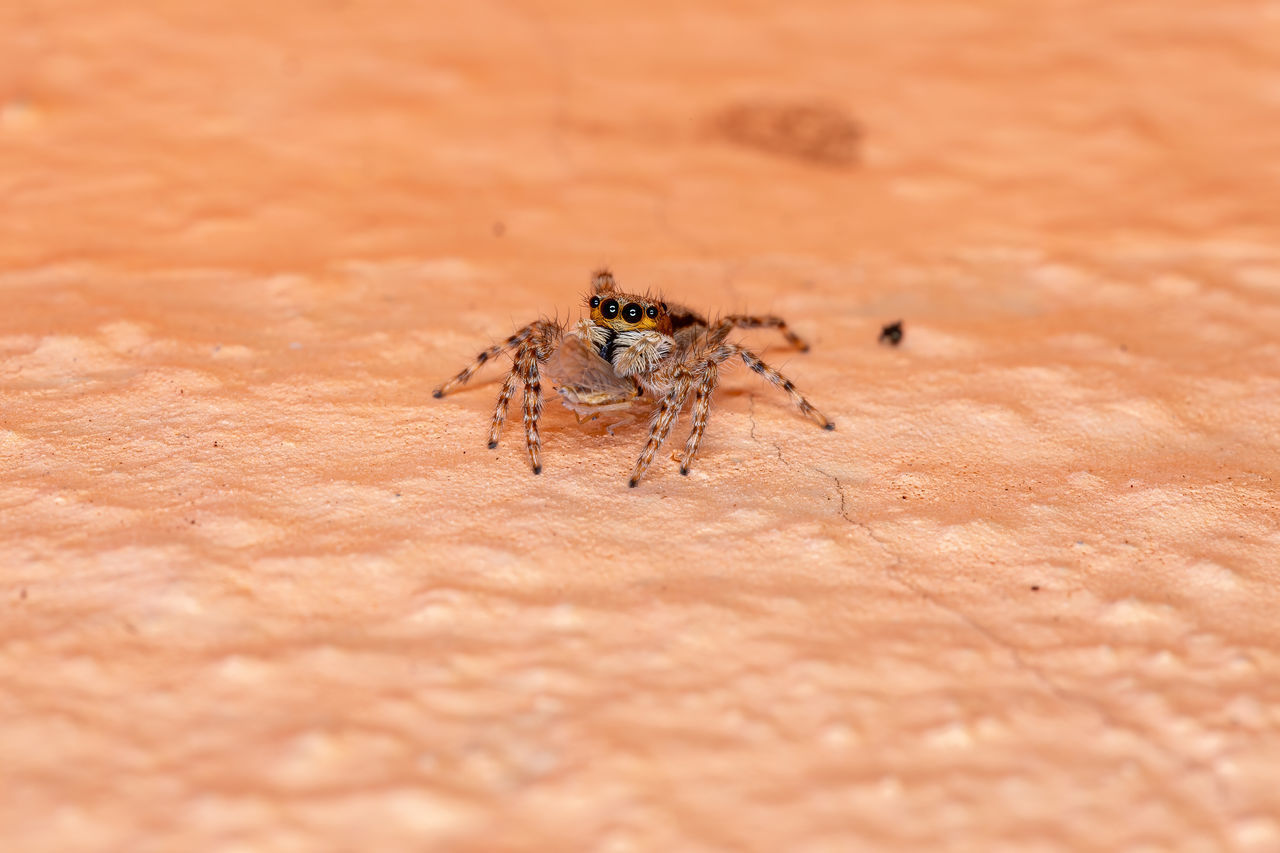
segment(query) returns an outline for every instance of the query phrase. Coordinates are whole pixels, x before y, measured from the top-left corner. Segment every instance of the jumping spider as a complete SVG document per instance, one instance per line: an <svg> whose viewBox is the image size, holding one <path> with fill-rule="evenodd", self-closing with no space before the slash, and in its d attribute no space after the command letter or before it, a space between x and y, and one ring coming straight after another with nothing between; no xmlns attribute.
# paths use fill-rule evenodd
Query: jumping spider
<svg viewBox="0 0 1280 853"><path fill-rule="evenodd" d="M569 407L581 415L625 407L647 392L656 400L647 439L628 484L635 488L672 429L678 415L693 394L693 426L680 459L680 474L687 474L701 442L720 365L736 355L761 377L788 393L802 413L830 431L835 426L798 392L792 382L741 345L724 342L734 328L774 328L802 352L809 347L776 316L729 315L713 323L688 309L653 298L620 292L609 270L596 272L587 302L591 315L568 328L546 318L529 324L501 343L481 352L473 363L433 392L439 398L467 382L482 365L509 349L514 351L513 364L499 395L489 434L489 448L496 448L512 394L522 384L527 451L534 474L541 473L539 422L542 406L540 365L544 368Z"/></svg>

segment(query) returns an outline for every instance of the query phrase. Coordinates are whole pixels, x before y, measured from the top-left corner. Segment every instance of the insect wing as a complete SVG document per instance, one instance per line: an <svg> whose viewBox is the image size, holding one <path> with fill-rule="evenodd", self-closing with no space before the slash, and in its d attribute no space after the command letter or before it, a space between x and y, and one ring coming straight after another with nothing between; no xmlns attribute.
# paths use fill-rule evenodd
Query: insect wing
<svg viewBox="0 0 1280 853"><path fill-rule="evenodd" d="M592 406L606 405L630 400L638 395L638 390L631 379L617 376L611 364L599 356L588 343L576 336L567 336L546 364L546 370L562 396L570 403Z"/></svg>

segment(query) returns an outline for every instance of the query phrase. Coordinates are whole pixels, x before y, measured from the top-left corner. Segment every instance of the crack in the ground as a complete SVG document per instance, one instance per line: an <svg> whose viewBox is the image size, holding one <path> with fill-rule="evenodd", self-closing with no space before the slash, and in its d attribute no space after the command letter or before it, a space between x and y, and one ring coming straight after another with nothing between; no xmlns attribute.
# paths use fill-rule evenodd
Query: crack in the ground
<svg viewBox="0 0 1280 853"><path fill-rule="evenodd" d="M815 466L815 471L829 478L835 483L840 499L840 514L846 521L862 530L872 542L876 544L889 560L884 570L894 582L920 597L934 607L951 615L994 645L1006 651L1017 667L1031 675L1049 692L1057 698L1066 701L1070 699L1043 672L1023 659L1018 649L1000 638L983 625L964 612L947 604L920 585L910 580L901 573L902 557L891 548L890 544L874 531L866 522L855 520L849 515L844 485L838 477Z"/></svg>
<svg viewBox="0 0 1280 853"><path fill-rule="evenodd" d="M749 409L749 419L751 424L749 436L756 444L764 444L764 442L757 438L756 433L757 423L755 419L755 395L751 393L748 397ZM770 442L774 448L778 460L785 463L785 461L780 443L774 442Z"/></svg>
<svg viewBox="0 0 1280 853"><path fill-rule="evenodd" d="M884 573L895 583L915 594L935 608L951 615L988 642L1006 653L1016 669L1028 675L1050 696L1062 703L1085 709L1098 718L1105 727L1130 732L1140 741L1165 754L1172 756L1177 752L1163 745L1155 735L1148 734L1139 722L1116 715L1111 709L1087 696L1060 687L1041 669L1025 659L1020 650L963 611L946 603L901 573L903 559L871 526L850 516L844 485L837 476L816 466L811 466L812 470L833 480L840 499L839 515L847 522L863 531L881 550L890 561L884 566ZM1200 797L1170 788L1164 774L1155 772L1138 762L1154 788L1164 791L1190 813L1198 813L1206 826L1227 846L1228 838L1214 812L1202 807ZM1219 777L1212 768L1194 760L1188 761L1174 758L1181 771L1194 771L1216 781Z"/></svg>

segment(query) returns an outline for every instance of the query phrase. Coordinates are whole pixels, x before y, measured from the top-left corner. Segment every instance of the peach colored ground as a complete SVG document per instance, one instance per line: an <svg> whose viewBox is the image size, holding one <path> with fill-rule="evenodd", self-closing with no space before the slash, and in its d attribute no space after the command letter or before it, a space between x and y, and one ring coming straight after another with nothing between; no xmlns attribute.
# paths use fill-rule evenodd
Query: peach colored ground
<svg viewBox="0 0 1280 853"><path fill-rule="evenodd" d="M27 3L0 8L0 533L0 839L5 850L758 849L1280 849L1280 460L1280 5L1240 0L848 3L564 3ZM750 334L840 426L824 434L743 370L728 375L697 467L683 479L666 459L637 491L624 484L642 434L583 431L556 405L546 417L544 475L531 477L516 441L483 448L495 377L439 402L429 390L479 348L541 312L569 311L602 261L623 279L711 310L777 311L816 344L803 356ZM901 349L875 344L881 322L906 319Z"/></svg>

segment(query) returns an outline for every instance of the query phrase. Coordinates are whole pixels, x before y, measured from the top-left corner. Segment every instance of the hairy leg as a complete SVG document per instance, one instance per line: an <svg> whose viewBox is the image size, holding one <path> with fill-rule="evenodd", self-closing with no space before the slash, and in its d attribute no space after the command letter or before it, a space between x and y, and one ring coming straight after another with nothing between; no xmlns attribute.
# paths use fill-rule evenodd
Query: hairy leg
<svg viewBox="0 0 1280 853"><path fill-rule="evenodd" d="M521 358L516 367L521 373L524 384L524 421L527 451L532 469L534 474L541 474L539 421L541 416L542 404L538 362L534 352L529 348L521 352Z"/></svg>
<svg viewBox="0 0 1280 853"><path fill-rule="evenodd" d="M720 348L720 352L737 353L750 368L769 382L785 391L800 409L802 413L826 429L833 430L835 425L813 406L801 395L792 382L776 370L765 363L746 348L736 345L725 345Z"/></svg>
<svg viewBox="0 0 1280 853"><path fill-rule="evenodd" d="M506 378L499 396L491 424L488 446L491 450L497 447L500 434L505 421L509 402L521 377L514 365Z"/></svg>
<svg viewBox="0 0 1280 853"><path fill-rule="evenodd" d="M714 361L706 361L701 371L701 377L698 381L693 413L692 429L686 444L680 466L680 473L686 476L700 445L709 415L710 400L717 383L718 368Z"/></svg>
<svg viewBox="0 0 1280 853"><path fill-rule="evenodd" d="M687 370L682 369L677 375L669 390L663 399L651 423L647 442L636 464L629 482L630 486L634 488L646 472L658 450L668 437L679 411L684 406L690 390L691 378Z"/></svg>
<svg viewBox="0 0 1280 853"><path fill-rule="evenodd" d="M495 345L479 353L473 362L451 379L443 383L434 390L433 396L439 398L453 391L470 380L475 373L486 363L509 349L517 349L527 341L546 338L551 335L557 341L561 333L560 327L550 321L540 320L523 327L503 342Z"/></svg>
<svg viewBox="0 0 1280 853"><path fill-rule="evenodd" d="M523 419L528 457L534 474L541 474L539 423L542 411L542 402L538 350L532 342L526 342L516 352L514 364L503 385L492 420L488 445L490 449L496 448L501 430L504 424L510 400L518 386L523 385Z"/></svg>
<svg viewBox="0 0 1280 853"><path fill-rule="evenodd" d="M517 387L524 385L524 420L527 451L534 474L541 473L539 422L542 410L541 386L539 364L548 360L562 339L563 330L557 323L547 320L540 320L526 326L500 344L482 352L475 361L455 377L436 389L434 396L440 397L468 381L483 364L508 349L514 349L513 365L502 386L491 422L488 445L491 449L496 447L505 421L510 401Z"/></svg>
<svg viewBox="0 0 1280 853"><path fill-rule="evenodd" d="M616 285L611 272L606 268L602 268L593 273L592 279L592 291L595 295L607 291L612 291L616 289Z"/></svg>
<svg viewBox="0 0 1280 853"><path fill-rule="evenodd" d="M734 328L773 328L778 330L788 342L801 351L809 350L809 344L789 329L788 325L782 318L772 315L727 315L719 320L708 335L711 340L720 341Z"/></svg>

